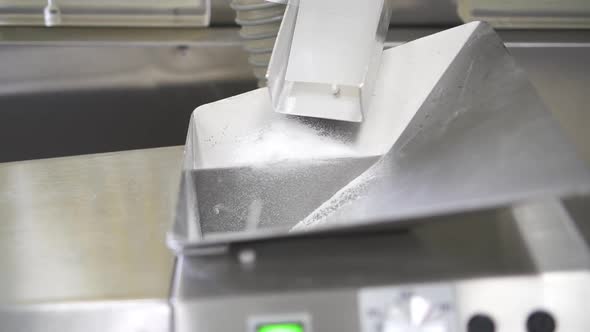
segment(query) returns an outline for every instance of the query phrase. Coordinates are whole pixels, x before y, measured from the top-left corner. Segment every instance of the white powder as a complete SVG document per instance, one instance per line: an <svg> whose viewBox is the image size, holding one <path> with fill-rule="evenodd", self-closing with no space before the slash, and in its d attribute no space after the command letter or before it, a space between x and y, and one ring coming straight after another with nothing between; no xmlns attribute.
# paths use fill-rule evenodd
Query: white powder
<svg viewBox="0 0 590 332"><path fill-rule="evenodd" d="M329 219L336 211L360 198L366 188L376 176L376 169L382 162L383 158L381 158L372 166L345 186L305 218L292 227L290 231L302 231L317 227L323 226L331 223L344 222L341 220Z"/></svg>
<svg viewBox="0 0 590 332"><path fill-rule="evenodd" d="M358 151L355 151L354 146L341 141L331 135L327 135L320 129L300 124L296 125L292 122L280 121L282 122L275 122L253 134L237 138L236 142L240 147L235 149L235 158L242 164L254 165L260 163L270 163L279 161L294 160L327 159L335 158L358 157Z"/></svg>

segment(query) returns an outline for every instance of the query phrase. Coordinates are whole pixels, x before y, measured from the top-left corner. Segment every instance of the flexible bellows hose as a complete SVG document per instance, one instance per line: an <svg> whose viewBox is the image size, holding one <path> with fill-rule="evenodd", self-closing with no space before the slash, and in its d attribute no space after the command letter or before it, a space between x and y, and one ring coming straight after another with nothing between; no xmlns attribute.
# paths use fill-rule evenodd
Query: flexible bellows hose
<svg viewBox="0 0 590 332"><path fill-rule="evenodd" d="M232 0L231 7L237 12L236 23L241 26L240 35L245 41L245 49L249 54L249 62L253 68L254 74L258 80L260 86L266 86L266 79L265 77L270 58L285 10L285 5L264 1L266 0Z"/></svg>

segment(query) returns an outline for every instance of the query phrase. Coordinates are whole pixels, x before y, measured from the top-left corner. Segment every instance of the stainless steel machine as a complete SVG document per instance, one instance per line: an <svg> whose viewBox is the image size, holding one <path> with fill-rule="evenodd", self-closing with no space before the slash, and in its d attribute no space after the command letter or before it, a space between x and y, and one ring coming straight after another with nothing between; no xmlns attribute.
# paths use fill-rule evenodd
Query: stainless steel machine
<svg viewBox="0 0 590 332"><path fill-rule="evenodd" d="M257 332L364 331L525 331L529 332L585 331L590 325L584 304L590 295L590 167L590 156L584 127L583 84L560 90L555 89L556 71L584 83L584 55L590 54L590 39L584 34L553 35L546 32L531 39L500 31L485 23L473 22L442 31L428 30L399 39L400 30L386 28L401 9L380 0L370 1L376 9L341 7L342 11L362 12L366 20L350 21L351 13L340 13L327 1L298 0L285 6L274 3L263 8L285 19L266 21L279 31L268 73L268 86L201 106L191 115L186 146L46 160L0 164L0 263L0 331L234 331ZM226 81L233 72L223 69L221 53L238 53L243 44L233 37L229 42L195 41L189 52L194 59L213 59ZM240 57L239 78L253 66L258 75L267 64L259 61L276 38L246 40L251 63ZM255 2L234 1L243 35L254 27L249 11L261 13ZM333 32L358 31L372 21L371 32L347 39ZM333 18L342 29L315 31L319 15L327 25ZM61 7L64 22L77 8ZM473 9L482 3L464 1ZM556 59L571 59L560 66ZM267 84L259 74L259 84Z"/></svg>
<svg viewBox="0 0 590 332"><path fill-rule="evenodd" d="M474 22L402 45L384 52L374 82L362 82L355 93L352 82L328 69L316 71L307 79L287 68L274 71L276 61L303 70L298 54L297 33L305 33L305 0L301 0L293 22L283 21L269 70L270 97L265 88L197 108L192 117L185 152L178 210L169 243L178 256L172 292L174 326L177 331L205 330L210 331L489 331L504 330L540 332L582 330L590 323L577 303L590 289L588 248L578 232L575 219L584 224L585 212L567 210L571 199L579 206L587 206L590 189L590 172L534 90L490 25ZM322 61L322 49L335 45L310 42L304 52L313 66ZM315 112L314 103L327 108ZM292 42L290 48L282 44L285 38ZM363 98L364 92L370 94L370 104Z"/></svg>

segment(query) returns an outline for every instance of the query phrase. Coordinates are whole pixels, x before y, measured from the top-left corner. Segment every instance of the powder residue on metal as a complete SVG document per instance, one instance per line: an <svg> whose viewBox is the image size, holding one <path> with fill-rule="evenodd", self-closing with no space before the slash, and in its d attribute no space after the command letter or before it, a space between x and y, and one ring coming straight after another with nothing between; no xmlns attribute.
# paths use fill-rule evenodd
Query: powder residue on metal
<svg viewBox="0 0 590 332"><path fill-rule="evenodd" d="M376 177L376 169L383 159L381 157L375 164L345 186L305 218L292 227L290 231L303 231L308 229L326 225L331 223L344 222L341 220L329 219L336 211L360 198L367 187Z"/></svg>
<svg viewBox="0 0 590 332"><path fill-rule="evenodd" d="M299 123L283 122L277 122L259 130L258 132L237 138L235 143L239 144L240 148L235 150L234 158L242 165L254 165L264 163L270 163L288 160L303 160L356 157L359 155L352 143L347 143L334 136L333 133L327 134L320 128L309 125L303 125Z"/></svg>

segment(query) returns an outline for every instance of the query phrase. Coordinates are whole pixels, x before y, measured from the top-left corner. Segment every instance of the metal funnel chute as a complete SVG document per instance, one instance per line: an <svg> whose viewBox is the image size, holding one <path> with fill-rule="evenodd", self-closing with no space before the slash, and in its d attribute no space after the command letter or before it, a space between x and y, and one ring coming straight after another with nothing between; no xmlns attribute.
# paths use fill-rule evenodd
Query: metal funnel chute
<svg viewBox="0 0 590 332"><path fill-rule="evenodd" d="M590 172L580 160L522 71L518 67L495 32L486 24L475 22L420 39L384 52L371 104L360 123L291 116L274 112L267 90L261 89L201 107L193 113L186 149L183 185L175 227L171 235L172 245L179 249L187 245L284 234L290 231L302 232L320 228L361 223L390 222L413 216L426 215L490 206L542 196L559 196L590 192Z"/></svg>

